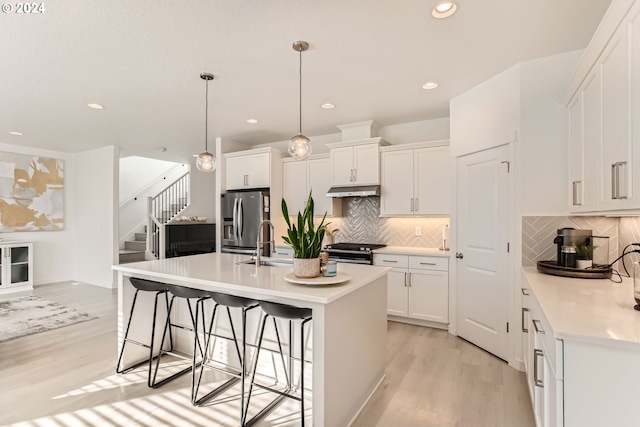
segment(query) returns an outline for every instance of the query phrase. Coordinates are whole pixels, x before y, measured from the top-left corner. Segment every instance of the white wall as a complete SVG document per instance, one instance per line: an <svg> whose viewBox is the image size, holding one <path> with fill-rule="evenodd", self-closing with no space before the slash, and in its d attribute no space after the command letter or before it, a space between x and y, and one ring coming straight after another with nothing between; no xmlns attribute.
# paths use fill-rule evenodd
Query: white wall
<svg viewBox="0 0 640 427"><path fill-rule="evenodd" d="M520 66L514 66L475 87L450 101L450 150L452 158L500 145L512 141L519 130L520 122Z"/></svg>
<svg viewBox="0 0 640 427"><path fill-rule="evenodd" d="M443 118L433 119L386 126L379 129L379 136L394 145L399 144L403 144L441 140L448 140L450 136L450 121L448 116Z"/></svg>
<svg viewBox="0 0 640 427"><path fill-rule="evenodd" d="M72 243L74 232L75 213L73 207L75 203L76 195L73 189L75 178L74 168L75 156L71 154L56 151L37 149L15 145L0 143L0 151L60 159L64 160L64 181L65 185L64 196L65 224L63 230L55 231L21 232L10 232L0 233L0 238L6 241L24 241L33 242L34 250L34 284L38 285L69 280L73 279L73 258L74 248Z"/></svg>
<svg viewBox="0 0 640 427"><path fill-rule="evenodd" d="M218 197L216 195L216 172L209 173L205 173L198 170L195 164L196 159L194 158L191 163L190 168L190 180L191 202L189 206L182 215L187 216L193 216L206 217L208 223L216 223L216 209ZM217 159L216 168L220 167L220 159Z"/></svg>
<svg viewBox="0 0 640 427"><path fill-rule="evenodd" d="M449 117L435 119L418 121L386 126L382 127L378 130L378 135L393 145L440 140L448 140L450 135L449 130L450 124ZM329 143L342 142L342 134L340 132L328 134L320 135L309 137L312 145L313 154L329 153L329 149L325 145ZM273 147L281 151L287 155L288 141L280 141L276 142L262 144L247 148L254 148Z"/></svg>
<svg viewBox="0 0 640 427"><path fill-rule="evenodd" d="M67 255L73 259L74 271L73 279L87 283L104 287L115 287L116 277L111 267L118 262L118 196L119 156L118 147L109 146L76 154L73 186L70 190L75 193L73 208L74 216L72 245L74 250Z"/></svg>
<svg viewBox="0 0 640 427"><path fill-rule="evenodd" d="M142 191L151 183L160 179L170 170L179 164L172 162L136 156L129 156L119 160L120 165L119 168L119 203L121 204Z"/></svg>

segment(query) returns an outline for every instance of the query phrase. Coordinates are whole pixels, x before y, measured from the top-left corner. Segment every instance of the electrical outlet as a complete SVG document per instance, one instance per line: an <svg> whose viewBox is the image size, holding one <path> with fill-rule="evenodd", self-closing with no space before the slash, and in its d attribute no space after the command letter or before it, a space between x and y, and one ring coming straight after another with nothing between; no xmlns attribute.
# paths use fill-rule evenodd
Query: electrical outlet
<svg viewBox="0 0 640 427"><path fill-rule="evenodd" d="M415 229L415 236L420 236L422 235L422 231L420 226L416 226Z"/></svg>

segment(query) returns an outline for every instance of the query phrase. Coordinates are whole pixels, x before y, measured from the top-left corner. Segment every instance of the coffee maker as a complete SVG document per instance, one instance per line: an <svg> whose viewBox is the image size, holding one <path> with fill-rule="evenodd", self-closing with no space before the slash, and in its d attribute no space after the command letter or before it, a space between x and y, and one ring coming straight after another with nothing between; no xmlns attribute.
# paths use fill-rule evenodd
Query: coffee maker
<svg viewBox="0 0 640 427"><path fill-rule="evenodd" d="M567 228L557 229L557 235L553 242L557 245L557 265L567 267L566 260L563 260L562 253L563 246L572 246L579 247L590 243L592 236L592 230L581 230L568 227Z"/></svg>

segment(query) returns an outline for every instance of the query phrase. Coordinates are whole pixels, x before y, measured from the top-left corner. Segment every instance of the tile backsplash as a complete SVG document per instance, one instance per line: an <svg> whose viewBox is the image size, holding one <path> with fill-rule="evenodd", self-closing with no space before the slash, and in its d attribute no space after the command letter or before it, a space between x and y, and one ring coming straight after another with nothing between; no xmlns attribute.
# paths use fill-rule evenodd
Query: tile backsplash
<svg viewBox="0 0 640 427"><path fill-rule="evenodd" d="M553 242L559 228L568 227L579 229L591 229L594 236L609 236L609 262L614 261L629 243L640 243L640 217L607 217L595 216L593 217L522 217L522 266L535 266L538 260L550 260L556 258L556 246ZM640 261L640 254L635 253L625 257L625 264L630 273L632 261ZM623 269L619 262L614 268Z"/></svg>
<svg viewBox="0 0 640 427"><path fill-rule="evenodd" d="M342 199L343 218L330 218L329 229L339 229L335 236L335 242L380 243L392 246L422 247L437 248L442 246L442 230L449 222L449 217L423 218L406 217L402 218L379 218L380 206L380 199L376 197L351 197ZM420 227L421 236L416 236L416 227Z"/></svg>

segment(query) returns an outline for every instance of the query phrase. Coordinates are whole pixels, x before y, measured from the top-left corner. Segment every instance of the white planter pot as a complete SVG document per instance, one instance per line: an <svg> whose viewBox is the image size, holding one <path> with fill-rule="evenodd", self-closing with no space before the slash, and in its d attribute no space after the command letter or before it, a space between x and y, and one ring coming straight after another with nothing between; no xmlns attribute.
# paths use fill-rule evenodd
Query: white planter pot
<svg viewBox="0 0 640 427"><path fill-rule="evenodd" d="M293 263L293 272L296 277L307 278L314 278L320 276L320 258L309 258L305 259L301 258L294 258Z"/></svg>
<svg viewBox="0 0 640 427"><path fill-rule="evenodd" d="M579 269L584 269L591 268L593 264L593 261L591 260L576 260L576 267Z"/></svg>

